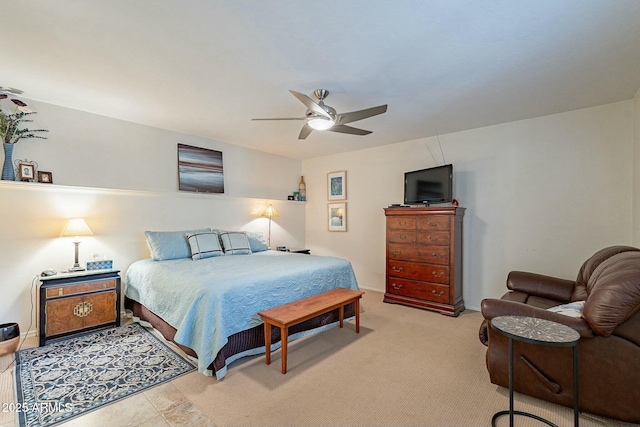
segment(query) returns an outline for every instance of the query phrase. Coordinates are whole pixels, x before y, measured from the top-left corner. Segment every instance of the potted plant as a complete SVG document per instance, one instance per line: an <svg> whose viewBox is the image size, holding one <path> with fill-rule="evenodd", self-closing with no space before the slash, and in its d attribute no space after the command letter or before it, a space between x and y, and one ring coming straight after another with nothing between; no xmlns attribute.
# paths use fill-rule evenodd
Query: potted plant
<svg viewBox="0 0 640 427"><path fill-rule="evenodd" d="M5 93L0 93L0 139L2 140L5 157L2 172L1 179L6 180L15 180L15 175L12 160L13 146L21 139L36 138L45 139L47 138L37 134L43 132L48 132L48 130L42 129L31 130L27 128L21 128L22 123L32 122L27 116L35 113L27 108L27 104L16 98L11 98L10 101L13 106L13 111L7 113L3 107L3 102L10 97Z"/></svg>

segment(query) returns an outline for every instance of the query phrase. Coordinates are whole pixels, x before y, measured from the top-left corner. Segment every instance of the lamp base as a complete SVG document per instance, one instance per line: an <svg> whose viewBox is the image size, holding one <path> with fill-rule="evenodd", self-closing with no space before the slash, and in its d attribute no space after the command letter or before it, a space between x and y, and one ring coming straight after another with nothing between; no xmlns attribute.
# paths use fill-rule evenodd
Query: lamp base
<svg viewBox="0 0 640 427"><path fill-rule="evenodd" d="M75 266L68 269L67 272L74 272L85 271L86 269L82 267L75 267Z"/></svg>

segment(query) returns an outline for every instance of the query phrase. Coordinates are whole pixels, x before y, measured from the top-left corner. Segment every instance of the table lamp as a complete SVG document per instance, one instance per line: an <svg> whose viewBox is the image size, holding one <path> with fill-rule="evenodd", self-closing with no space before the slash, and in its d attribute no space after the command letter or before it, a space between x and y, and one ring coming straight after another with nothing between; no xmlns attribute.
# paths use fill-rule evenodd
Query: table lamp
<svg viewBox="0 0 640 427"><path fill-rule="evenodd" d="M269 219L268 245L270 249L270 242L271 226L272 218L280 216L276 209L270 204L264 211L261 216L264 217L268 217Z"/></svg>
<svg viewBox="0 0 640 427"><path fill-rule="evenodd" d="M84 271L84 268L80 267L79 262L79 246L80 242L79 237L80 236L94 235L84 219L80 218L75 218L69 220L65 226L64 230L62 232L61 237L73 236L75 238L74 242L75 248L75 261L73 267L69 268L68 272Z"/></svg>

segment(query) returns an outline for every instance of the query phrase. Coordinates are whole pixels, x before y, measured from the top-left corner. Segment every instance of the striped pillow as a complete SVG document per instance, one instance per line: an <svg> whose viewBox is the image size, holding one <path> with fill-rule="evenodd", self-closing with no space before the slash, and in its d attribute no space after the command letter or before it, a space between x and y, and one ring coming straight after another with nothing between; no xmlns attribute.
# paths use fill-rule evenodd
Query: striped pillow
<svg viewBox="0 0 640 427"><path fill-rule="evenodd" d="M187 234L187 239L190 246L192 260L197 260L224 255L224 252L221 247L217 234L213 232L198 232L196 233Z"/></svg>
<svg viewBox="0 0 640 427"><path fill-rule="evenodd" d="M224 249L225 255L229 255L250 254L252 253L248 238L246 232L220 232L219 234L220 240Z"/></svg>

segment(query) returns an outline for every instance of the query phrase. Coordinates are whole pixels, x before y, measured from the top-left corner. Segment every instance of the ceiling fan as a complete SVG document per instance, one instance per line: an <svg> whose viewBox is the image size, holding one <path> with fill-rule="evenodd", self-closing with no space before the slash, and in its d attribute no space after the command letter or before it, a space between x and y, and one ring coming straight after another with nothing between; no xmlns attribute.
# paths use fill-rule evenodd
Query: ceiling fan
<svg viewBox="0 0 640 427"><path fill-rule="evenodd" d="M297 139L306 139L309 134L314 130L327 130L329 131L364 136L373 132L348 126L346 124L384 113L387 111L387 104L362 110L338 114L334 108L324 104L324 101L329 94L329 91L325 89L318 89L313 92L319 101L315 101L308 96L292 90L289 91L307 107L306 116L294 118L256 118L251 120L306 120Z"/></svg>

